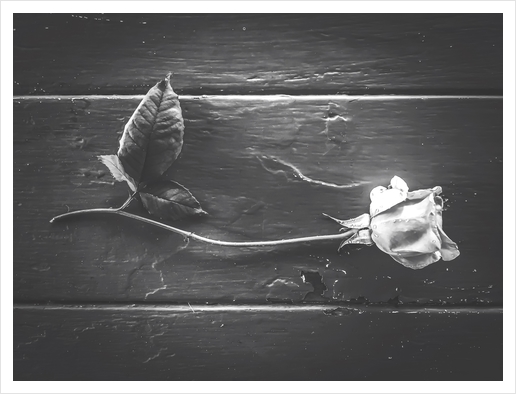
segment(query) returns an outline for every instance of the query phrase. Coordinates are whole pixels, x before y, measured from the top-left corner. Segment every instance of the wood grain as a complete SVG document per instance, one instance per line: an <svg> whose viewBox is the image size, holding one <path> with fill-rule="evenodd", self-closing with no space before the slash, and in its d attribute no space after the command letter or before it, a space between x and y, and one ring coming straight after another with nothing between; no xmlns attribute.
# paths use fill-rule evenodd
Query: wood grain
<svg viewBox="0 0 516 394"><path fill-rule="evenodd" d="M261 307L215 308L194 306L188 307L129 307L105 306L14 308L14 321L18 328L14 335L14 380L107 380L230 381L261 380L335 381L358 380L414 381L423 380L440 381L455 380L475 381L503 379L502 315L500 311L464 310L407 310L360 308L302 308L275 306L267 308Z"/></svg>
<svg viewBox="0 0 516 394"><path fill-rule="evenodd" d="M351 94L502 94L502 14L206 14L14 14L14 94L143 94L169 71L174 71L174 88L181 94L269 94L273 93L308 94L344 93Z"/></svg>
<svg viewBox="0 0 516 394"><path fill-rule="evenodd" d="M444 230L458 244L462 254L456 261L438 263L418 272L403 267L374 247L337 253L337 242L261 249L224 248L193 242L186 244L181 237L122 217L91 216L50 225L50 218L68 210L121 205L128 195L127 186L114 182L96 156L115 153L120 133L140 99L70 98L14 100L14 296L16 301L219 302L376 302L465 305L502 303L502 99L407 99L375 100L342 98L271 96L266 97L195 97L181 100L185 121L185 144L180 157L166 176L187 186L210 215L199 220L179 222L181 228L220 240L256 240L336 233L339 226L322 216L323 212L339 218L351 218L368 210L370 189L379 184L386 185L394 174L403 177L412 189L442 185L449 209L444 214ZM294 176L291 165L314 180L341 185L360 184L346 189L311 183ZM142 212L136 202L131 211ZM285 164L272 161L272 157L280 158Z"/></svg>

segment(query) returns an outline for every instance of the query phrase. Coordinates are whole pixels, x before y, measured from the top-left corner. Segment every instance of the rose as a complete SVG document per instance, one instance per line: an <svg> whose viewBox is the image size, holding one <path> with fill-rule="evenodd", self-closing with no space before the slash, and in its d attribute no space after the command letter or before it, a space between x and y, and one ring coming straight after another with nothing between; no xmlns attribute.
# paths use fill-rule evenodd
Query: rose
<svg viewBox="0 0 516 394"><path fill-rule="evenodd" d="M400 178L396 176L391 181L391 189L379 187L372 190L370 211L371 215L370 227L373 241L379 249L388 254L395 260L407 267L417 269L425 267L442 259L446 261L455 259L460 253L457 246L443 231L442 224L443 200L439 195L443 191L439 185L431 189L426 189L409 192L407 184Z"/></svg>
<svg viewBox="0 0 516 394"><path fill-rule="evenodd" d="M364 214L356 218L344 221L332 218L343 226L345 230L354 230L351 237L342 242L339 249L347 244L364 244L369 245L376 244L379 249L388 254L395 260L404 266L414 269L421 269L441 259L447 261L455 259L460 253L457 246L444 232L442 228L443 199L438 195L443 191L440 186L410 192L406 183L400 177L394 176L388 189L380 185L373 189L370 194L371 201L370 214Z"/></svg>

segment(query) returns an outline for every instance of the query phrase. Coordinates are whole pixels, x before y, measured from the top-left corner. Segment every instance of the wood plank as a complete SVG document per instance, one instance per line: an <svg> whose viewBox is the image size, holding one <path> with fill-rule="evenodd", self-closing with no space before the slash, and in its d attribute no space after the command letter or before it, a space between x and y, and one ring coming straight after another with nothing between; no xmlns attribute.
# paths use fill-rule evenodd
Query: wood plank
<svg viewBox="0 0 516 394"><path fill-rule="evenodd" d="M121 217L92 216L50 225L49 219L70 209L118 206L127 198L127 187L114 182L95 156L116 153L118 136L140 99L83 98L79 99L15 100L14 109L14 300L165 302L175 301L244 302L394 302L429 304L502 304L502 245L502 100L492 99L397 99L383 100L343 98L270 96L266 97L196 97L182 100L186 127L183 152L166 176L188 186L210 216L178 223L181 228L220 240L259 240L336 233L339 226L322 216L323 212L339 218L352 218L368 210L370 190L377 185L386 185L394 174L403 177L412 189L442 186L449 207L444 214L444 230L460 247L461 257L451 262L439 262L418 272L405 268L374 247L337 253L338 242L259 249L212 246L192 241L186 246L181 236ZM295 177L291 165L312 179L340 185L360 184L344 189L307 182ZM274 163L270 158L277 157L289 164ZM142 212L134 203L133 212Z"/></svg>
<svg viewBox="0 0 516 394"><path fill-rule="evenodd" d="M208 15L144 14L14 14L14 93L19 95L34 94L143 94L169 71L174 71L174 85L181 94L311 93L382 94L502 94L502 14L214 14Z"/></svg>
<svg viewBox="0 0 516 394"><path fill-rule="evenodd" d="M193 305L182 307L144 307L95 306L14 308L14 380L145 380L199 381L258 380L344 381L348 380L425 381L486 381L503 379L502 310L412 310L381 308L351 308L241 307L210 307Z"/></svg>

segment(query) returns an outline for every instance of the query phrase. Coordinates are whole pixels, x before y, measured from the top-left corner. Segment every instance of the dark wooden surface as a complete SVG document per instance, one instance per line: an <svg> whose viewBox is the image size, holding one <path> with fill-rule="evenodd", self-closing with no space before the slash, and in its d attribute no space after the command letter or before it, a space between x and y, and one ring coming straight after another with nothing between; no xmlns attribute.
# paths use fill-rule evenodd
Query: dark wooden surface
<svg viewBox="0 0 516 394"><path fill-rule="evenodd" d="M457 15L39 15L14 16L14 321L14 379L24 380L501 380L502 366L503 253L502 248L502 15ZM172 84L180 96L186 128L183 152L166 176L188 186L210 216L178 222L177 226L214 239L256 240L336 233L339 227L321 213L345 219L368 211L369 191L398 174L414 189L442 185L447 203L443 229L459 246L462 256L451 262L439 262L418 272L403 267L375 247L338 251L335 242L258 249L227 248L183 241L182 237L123 218L98 215L49 224L51 217L73 209L118 206L127 198L127 186L114 182L96 156L115 153L121 131L140 100L142 95L170 70L174 72ZM314 180L347 187L324 186L295 178L293 167ZM136 202L129 210L143 213Z"/></svg>
<svg viewBox="0 0 516 394"><path fill-rule="evenodd" d="M127 15L63 14L47 15L19 14L14 16L14 94L85 94L144 93L169 70L174 72L176 89L181 94L315 93L348 93L477 94L502 94L502 14L329 14L284 15Z"/></svg>
<svg viewBox="0 0 516 394"><path fill-rule="evenodd" d="M448 311L417 309L401 310L361 308L338 308L258 307L220 308L193 305L182 307L136 307L100 306L44 308L16 308L14 312L15 323L19 328L15 333L15 379L59 380L66 376L66 380L298 380L368 380L417 380L501 380L503 368L501 357L502 314L495 311L484 313L469 309Z"/></svg>

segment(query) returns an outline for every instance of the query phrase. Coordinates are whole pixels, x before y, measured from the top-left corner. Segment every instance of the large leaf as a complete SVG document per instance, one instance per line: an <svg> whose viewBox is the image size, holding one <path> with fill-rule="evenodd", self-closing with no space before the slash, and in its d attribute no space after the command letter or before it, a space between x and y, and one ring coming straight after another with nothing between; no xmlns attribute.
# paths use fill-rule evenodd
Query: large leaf
<svg viewBox="0 0 516 394"><path fill-rule="evenodd" d="M120 160L118 156L114 155L102 155L98 157L100 161L107 166L115 180L122 182L124 181L127 182L131 190L134 192L136 191L137 187L133 179L126 173Z"/></svg>
<svg viewBox="0 0 516 394"><path fill-rule="evenodd" d="M150 184L144 187L140 192L140 196L143 204L150 214L154 215L163 219L176 220L184 217L193 215L206 214L206 212L202 209L200 204L190 192L190 191L183 186L175 182L168 180L162 180Z"/></svg>
<svg viewBox="0 0 516 394"><path fill-rule="evenodd" d="M163 174L177 158L182 148L184 125L179 101L170 84L170 73L166 78L150 89L133 114L126 125L119 145L118 155L125 171L137 184L150 182Z"/></svg>

